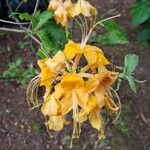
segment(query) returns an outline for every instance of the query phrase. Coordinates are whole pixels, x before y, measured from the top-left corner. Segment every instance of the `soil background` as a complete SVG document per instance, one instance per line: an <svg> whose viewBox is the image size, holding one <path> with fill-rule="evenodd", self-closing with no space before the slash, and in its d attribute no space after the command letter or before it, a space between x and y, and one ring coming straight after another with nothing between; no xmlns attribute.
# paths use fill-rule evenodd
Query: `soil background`
<svg viewBox="0 0 150 150"><path fill-rule="evenodd" d="M129 41L129 45L119 46L100 46L104 51L106 56L116 65L123 66L123 59L126 53L134 53L138 55L140 59L139 65L136 70L136 77L140 80L147 80L147 82L138 85L137 95L135 95L131 92L126 83L121 86L119 93L122 102L125 106L131 105L131 114L125 118L128 120L122 120L127 124L130 131L129 135L124 134L116 129L114 135L113 129L118 128L113 124L106 126L106 131L107 137L105 141L99 143L96 149L100 150L150 150L150 80L150 49L145 47L144 45L137 40L137 33L140 28L133 28L131 24L130 15L130 10L135 0L93 0L92 3L97 7L101 14L105 13L109 10L114 9L115 14L117 13L121 13L122 17L115 19L124 29L127 33ZM0 80L0 150L61 150L65 150L69 149L70 138L69 136L72 132L72 126L70 125L66 126L62 131L56 133L52 132L53 138L51 138L45 128L43 115L40 113L40 109L33 110L29 110L26 100L26 89L19 84L17 80L13 81L4 81ZM20 56L23 60L23 67L26 68L32 63L37 67L36 63L35 52L28 47L20 49L18 45L18 41L23 41L24 35L15 33L6 33L2 36L0 36L0 72L6 69L7 64L14 61ZM82 128L82 133L79 140L75 141L74 148L76 150L93 150L97 136L96 131L87 123L85 123Z"/></svg>

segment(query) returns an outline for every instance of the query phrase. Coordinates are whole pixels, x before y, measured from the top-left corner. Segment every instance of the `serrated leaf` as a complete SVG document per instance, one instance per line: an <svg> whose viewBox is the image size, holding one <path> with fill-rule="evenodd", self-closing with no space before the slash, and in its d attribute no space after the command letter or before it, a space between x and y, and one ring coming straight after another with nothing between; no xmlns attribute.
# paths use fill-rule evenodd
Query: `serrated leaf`
<svg viewBox="0 0 150 150"><path fill-rule="evenodd" d="M129 81L128 82L132 91L136 94L136 85L133 77L131 76L125 76L125 79Z"/></svg>
<svg viewBox="0 0 150 150"><path fill-rule="evenodd" d="M127 54L125 57L125 63L124 74L132 74L138 64L139 58L137 55L133 54Z"/></svg>
<svg viewBox="0 0 150 150"><path fill-rule="evenodd" d="M29 13L25 12L26 13L21 13L19 16L20 19L22 20L29 21L31 19L31 15Z"/></svg>
<svg viewBox="0 0 150 150"><path fill-rule="evenodd" d="M35 30L37 30L43 26L47 21L53 17L53 12L49 11L45 11L41 13L37 19L39 20L39 21L36 27L35 26Z"/></svg>

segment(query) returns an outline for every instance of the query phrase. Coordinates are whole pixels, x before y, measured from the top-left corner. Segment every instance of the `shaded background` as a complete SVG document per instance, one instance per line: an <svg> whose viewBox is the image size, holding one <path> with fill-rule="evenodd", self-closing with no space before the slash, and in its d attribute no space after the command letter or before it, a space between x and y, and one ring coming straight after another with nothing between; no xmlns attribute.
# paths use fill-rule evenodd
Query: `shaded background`
<svg viewBox="0 0 150 150"><path fill-rule="evenodd" d="M119 92L119 95L123 104L123 111L118 124L114 126L110 121L106 127L106 132L107 138L103 141L99 142L96 149L107 150L107 149L114 150L150 150L150 99L149 101L150 93L150 86L149 82L150 76L150 50L144 45L137 40L137 31L140 29L131 27L130 12L131 6L133 6L134 0L93 0L92 2L98 9L101 14L105 14L108 10L115 9L114 13L121 13L122 17L115 19L119 25L123 27L127 33L129 41L129 44L124 46L100 46L104 51L107 57L116 65L123 66L123 59L126 53L134 53L138 55L140 59L138 67L136 70L136 77L140 80L147 80L147 82L138 85L138 91L136 96L130 90L126 84L122 85ZM0 80L0 150L25 150L29 149L34 150L44 150L48 149L61 150L61 149L65 150L69 149L70 139L72 132L72 125L67 126L61 131L56 133L51 131L53 138L51 138L45 128L43 115L40 113L40 109L29 111L26 100L26 89L19 84L17 80L9 81L4 81ZM20 56L23 60L23 64L22 69L27 68L30 64L34 64L37 68L35 54L36 50L35 49L36 45L27 44L21 48L18 42L25 42L23 34L11 33L0 33L0 72L6 69L7 63L14 61ZM86 122L82 127L82 133L79 140L75 141L74 148L76 150L90 150L94 149L96 138L97 140L97 132Z"/></svg>

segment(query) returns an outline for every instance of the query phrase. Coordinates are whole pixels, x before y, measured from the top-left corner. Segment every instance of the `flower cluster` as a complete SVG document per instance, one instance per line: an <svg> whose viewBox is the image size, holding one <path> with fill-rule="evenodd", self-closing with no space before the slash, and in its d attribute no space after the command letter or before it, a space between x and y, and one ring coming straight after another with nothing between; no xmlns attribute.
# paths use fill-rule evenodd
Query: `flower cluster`
<svg viewBox="0 0 150 150"><path fill-rule="evenodd" d="M59 51L55 56L42 59L38 61L38 66L40 67L41 73L37 76L31 80L27 90L27 96L29 104L33 104L33 108L39 106L38 99L38 87L41 86L45 87L45 93L43 97L43 101L41 104L41 110L43 114L46 118L46 124L48 128L57 131L62 130L64 126L71 122L67 120L67 115L72 113L73 133L73 138L78 138L81 131L81 127L82 123L88 120L91 124L93 128L97 129L99 133L99 137L103 138L105 137L104 130L104 125L103 118L101 114L102 110L106 109L112 112L118 112L119 108L118 104L116 104L118 97L116 93L111 86L117 80L118 76L118 72L108 70L107 66L111 64L104 55L103 51L98 47L87 44L88 39L92 31L93 27L88 30L86 21L81 24L82 35L82 39L81 43L77 43L72 40L68 40L63 51ZM72 3L71 0L67 0L64 2L61 0L52 0L48 8L54 10L54 17L57 23L61 23L63 26L67 26L68 18L72 18L81 15L85 17L90 17L93 15L97 15L97 10L88 2L84 0L78 0L77 3Z"/></svg>
<svg viewBox="0 0 150 150"><path fill-rule="evenodd" d="M76 3L72 3L71 0L66 0L64 3L63 0L51 0L49 5L48 9L56 11L54 13L55 17L54 15L56 21L58 22L56 23L61 23L62 26L67 26L68 20L69 18L73 18L81 14L86 17L91 17L93 15L97 15L97 10L88 2L84 0L78 0L78 2Z"/></svg>
<svg viewBox="0 0 150 150"><path fill-rule="evenodd" d="M52 58L46 58L38 61L38 64L41 70L41 72L38 78L41 86L45 87L44 101L42 104L41 111L48 119L46 123L50 129L56 130L61 130L67 122L66 117L68 113L73 112L73 134L74 138L79 137L80 131L80 126L84 121L89 120L92 126L98 130L101 137L104 137L104 125L103 120L100 113L103 107L111 111L117 112L119 108L113 100L113 96L111 93L111 86L116 80L118 76L117 72L110 71L106 69L106 65L109 65L110 63L105 57L101 49L94 46L87 45L82 48L80 44L72 41L69 41L65 46L64 52L60 51ZM85 65L81 64L81 60L85 59ZM33 88L32 84L37 78L30 83L32 88Z"/></svg>

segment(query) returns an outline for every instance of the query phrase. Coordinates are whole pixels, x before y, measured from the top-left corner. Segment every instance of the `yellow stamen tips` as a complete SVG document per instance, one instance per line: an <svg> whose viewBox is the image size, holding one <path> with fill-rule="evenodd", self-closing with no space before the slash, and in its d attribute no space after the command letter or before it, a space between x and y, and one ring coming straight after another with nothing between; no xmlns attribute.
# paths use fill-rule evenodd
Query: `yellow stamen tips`
<svg viewBox="0 0 150 150"><path fill-rule="evenodd" d="M58 51L56 55L51 58L48 57L44 59L38 60L38 65L40 69L39 75L32 79L27 89L27 98L29 106L34 108L41 105L41 111L46 119L46 126L51 130L60 131L64 126L70 123L65 120L68 114L72 114L72 119L73 127L73 131L72 140L75 138L79 138L81 130L81 126L85 121L89 121L92 127L98 131L99 135L99 139L105 137L104 131L105 128L103 118L101 112L102 109L107 109L112 112L118 113L121 107L120 100L117 94L113 89L112 86L116 81L118 77L118 73L113 70L108 70L106 65L111 65L110 61L105 57L103 51L98 47L86 44L95 25L88 31L88 26L87 17L89 17L97 15L97 11L88 1L84 0L78 0L77 3L73 3L69 0L64 1L62 0L51 0L48 9L52 9L54 12L54 17L57 23L61 23L63 26L67 26L68 22L68 18L76 17L79 16L81 22L80 26L82 31L82 39L80 43L77 43L70 39L64 46L65 47L63 51ZM39 86L45 87L45 92L43 98L43 102L39 104L38 96Z"/></svg>

